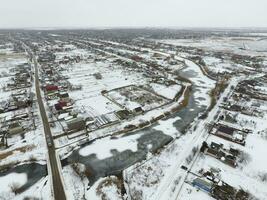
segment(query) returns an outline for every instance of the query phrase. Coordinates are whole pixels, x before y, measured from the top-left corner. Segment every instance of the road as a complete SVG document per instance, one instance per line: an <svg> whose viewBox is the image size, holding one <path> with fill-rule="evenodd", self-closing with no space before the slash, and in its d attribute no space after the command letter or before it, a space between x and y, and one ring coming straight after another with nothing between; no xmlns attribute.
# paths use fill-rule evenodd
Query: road
<svg viewBox="0 0 267 200"><path fill-rule="evenodd" d="M49 158L51 171L53 187L54 200L63 200L67 199L65 193L60 174L55 150L51 131L47 116L42 98L40 88L39 78L38 71L38 64L35 57L33 56L34 65L35 71L35 80L36 94L40 112L43 124L45 136L47 142Z"/></svg>

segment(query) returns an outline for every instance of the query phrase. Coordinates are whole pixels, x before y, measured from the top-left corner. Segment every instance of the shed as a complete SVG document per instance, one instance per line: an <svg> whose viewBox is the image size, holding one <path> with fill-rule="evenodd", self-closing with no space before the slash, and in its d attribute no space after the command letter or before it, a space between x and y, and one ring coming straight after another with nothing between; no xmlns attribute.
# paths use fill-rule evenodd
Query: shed
<svg viewBox="0 0 267 200"><path fill-rule="evenodd" d="M211 192L213 184L212 183L199 178L197 178L193 180L192 184L193 186L198 188L209 193Z"/></svg>

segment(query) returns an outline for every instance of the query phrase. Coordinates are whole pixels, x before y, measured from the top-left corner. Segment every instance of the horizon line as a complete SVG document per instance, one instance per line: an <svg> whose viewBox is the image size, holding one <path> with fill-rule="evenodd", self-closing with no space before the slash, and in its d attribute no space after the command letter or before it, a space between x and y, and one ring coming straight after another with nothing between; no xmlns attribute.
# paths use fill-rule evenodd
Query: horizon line
<svg viewBox="0 0 267 200"><path fill-rule="evenodd" d="M39 26L31 27L8 27L0 28L0 30L82 30L80 29L87 30L92 30L99 29L97 30L114 29L175 29L179 30L194 29L208 29L227 30L251 30L251 29L267 31L267 27L263 26L264 27L252 26L239 27L229 26L230 27L224 26L226 27L221 26L215 27L217 26L127 26L121 25L123 26L43 26L37 27Z"/></svg>

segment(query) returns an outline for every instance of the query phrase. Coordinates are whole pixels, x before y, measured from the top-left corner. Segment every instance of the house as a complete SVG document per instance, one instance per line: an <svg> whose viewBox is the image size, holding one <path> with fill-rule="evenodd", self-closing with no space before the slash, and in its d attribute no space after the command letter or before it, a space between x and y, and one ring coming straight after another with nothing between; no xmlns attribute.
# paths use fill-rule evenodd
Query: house
<svg viewBox="0 0 267 200"><path fill-rule="evenodd" d="M7 131L9 135L18 134L20 134L24 132L24 129L19 122L15 122L11 124L10 124Z"/></svg>
<svg viewBox="0 0 267 200"><path fill-rule="evenodd" d="M225 125L220 125L218 126L217 127L217 131L216 129L214 133L211 134L215 134L217 136L225 139L236 143L244 146L246 142L245 143L246 136L245 131L243 131L230 127L229 127Z"/></svg>
<svg viewBox="0 0 267 200"><path fill-rule="evenodd" d="M226 122L233 123L237 123L236 116L237 115L233 115L229 113L227 113L224 115L224 119Z"/></svg>
<svg viewBox="0 0 267 200"><path fill-rule="evenodd" d="M239 112L243 110L244 109L240 106L235 104L233 105L231 105L230 108L233 112L234 111Z"/></svg>
<svg viewBox="0 0 267 200"><path fill-rule="evenodd" d="M70 100L69 95L67 92L61 92L57 94L59 95L58 96L62 102L63 101L68 102Z"/></svg>
<svg viewBox="0 0 267 200"><path fill-rule="evenodd" d="M48 93L47 92L46 97L48 100L57 99L57 92L53 91Z"/></svg>
<svg viewBox="0 0 267 200"><path fill-rule="evenodd" d="M199 188L199 189L209 193L212 191L212 187L213 185L212 183L199 178L197 178L193 180L192 185L197 188Z"/></svg>
<svg viewBox="0 0 267 200"><path fill-rule="evenodd" d="M47 92L56 91L60 88L59 87L55 85L47 85L46 84L45 89Z"/></svg>
<svg viewBox="0 0 267 200"><path fill-rule="evenodd" d="M51 75L53 75L53 70L50 68L48 68L44 70L46 74Z"/></svg>
<svg viewBox="0 0 267 200"><path fill-rule="evenodd" d="M216 158L217 158L218 150L210 148L207 148L205 152L205 154L207 154Z"/></svg>
<svg viewBox="0 0 267 200"><path fill-rule="evenodd" d="M67 124L68 130L71 131L75 131L73 130L77 131L85 129L85 124L86 126L84 119L80 117L76 117L78 118L75 118L66 122Z"/></svg>
<svg viewBox="0 0 267 200"><path fill-rule="evenodd" d="M240 155L239 154L239 150L237 149L230 148L229 152L233 155L236 156Z"/></svg>
<svg viewBox="0 0 267 200"><path fill-rule="evenodd" d="M120 110L115 113L117 117L121 120L128 119L130 118L131 114L128 110Z"/></svg>
<svg viewBox="0 0 267 200"><path fill-rule="evenodd" d="M221 149L223 146L223 144L218 144L214 142L211 142L210 148L211 147L213 149L217 150L217 151Z"/></svg>
<svg viewBox="0 0 267 200"><path fill-rule="evenodd" d="M236 167L237 166L236 157L235 155L231 153L231 148L228 152L226 149L223 149L223 144L219 144L212 142L210 146L209 146L205 143L203 143L201 148L204 153L213 157L228 165L232 167Z"/></svg>
<svg viewBox="0 0 267 200"><path fill-rule="evenodd" d="M235 129L230 127L224 126L222 126L220 125L216 132L217 135L228 138L232 139L233 137L233 136Z"/></svg>
<svg viewBox="0 0 267 200"><path fill-rule="evenodd" d="M224 158L223 156L224 159L223 162L232 167L236 167L237 166L236 157L230 154L228 156L227 154Z"/></svg>
<svg viewBox="0 0 267 200"><path fill-rule="evenodd" d="M15 102L14 100L15 105L19 108L23 108L28 107L29 103L28 105L28 101L21 99L15 99L14 97Z"/></svg>
<svg viewBox="0 0 267 200"><path fill-rule="evenodd" d="M209 155L216 158L220 158L226 155L225 154L222 150L221 152L221 150L223 146L223 144L218 144L214 142L212 142L210 146L206 148L206 150L204 152Z"/></svg>
<svg viewBox="0 0 267 200"><path fill-rule="evenodd" d="M61 101L60 101L54 105L55 108L58 112L58 110L62 110L64 106L67 106L67 102Z"/></svg>
<svg viewBox="0 0 267 200"><path fill-rule="evenodd" d="M214 185L211 192L211 196L215 198L215 199L226 200L246 200L250 199L250 194L242 189L237 189L226 183L222 181L218 184L214 184Z"/></svg>
<svg viewBox="0 0 267 200"><path fill-rule="evenodd" d="M133 60L137 62L138 62L142 61L142 57L141 57L137 55L134 55L130 58Z"/></svg>
<svg viewBox="0 0 267 200"><path fill-rule="evenodd" d="M143 111L142 107L137 107L133 109L133 113L138 115L139 114L143 114L144 113L144 109Z"/></svg>

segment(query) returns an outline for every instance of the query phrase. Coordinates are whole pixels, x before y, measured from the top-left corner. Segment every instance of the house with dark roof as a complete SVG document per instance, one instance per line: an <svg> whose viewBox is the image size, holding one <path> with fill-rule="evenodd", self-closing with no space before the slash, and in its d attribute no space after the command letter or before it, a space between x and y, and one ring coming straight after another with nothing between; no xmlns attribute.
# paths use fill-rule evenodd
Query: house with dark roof
<svg viewBox="0 0 267 200"><path fill-rule="evenodd" d="M231 138L232 138L234 133L235 129L230 127L224 126L222 126L220 125L216 132L217 135L220 135L224 137Z"/></svg>

